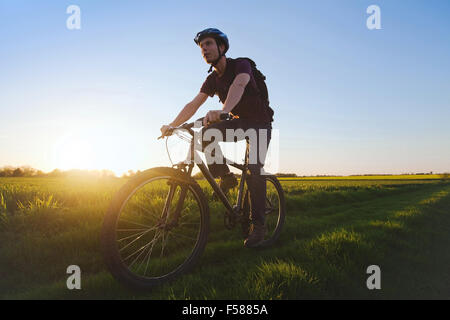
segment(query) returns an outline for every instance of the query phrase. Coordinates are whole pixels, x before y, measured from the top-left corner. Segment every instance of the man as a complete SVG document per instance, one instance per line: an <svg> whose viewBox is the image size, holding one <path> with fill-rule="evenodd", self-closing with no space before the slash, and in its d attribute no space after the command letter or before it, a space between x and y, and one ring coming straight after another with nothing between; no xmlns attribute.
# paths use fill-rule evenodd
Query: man
<svg viewBox="0 0 450 320"><path fill-rule="evenodd" d="M183 109L171 124L162 126L161 131L163 135L168 128L179 126L191 118L202 104L207 100L208 96L218 95L223 105L222 110L211 110L204 116L202 135L210 128L218 129L226 138L226 129L265 130L267 141L260 141L258 134L255 142L250 139L250 153L256 152L256 163L249 163L250 174L247 182L249 187L251 203L251 213L250 218L251 222L249 235L244 242L244 247L257 247L264 239L266 228L264 222L265 215L266 189L265 178L261 174L261 170L264 164L265 154L260 155L259 149L266 151L271 137L271 130L272 114L262 98L253 74L250 62L245 59L235 59L227 58L225 54L229 48L229 42L227 36L219 30L214 28L208 28L198 33L194 40L196 44L200 46L202 55L207 63L211 65L209 72L214 68L214 72L209 75L203 84L198 95L189 103ZM211 173L215 178L221 177L220 186L225 194L239 183L226 164L222 162L207 164ZM236 117L229 121L219 121L222 113L230 113ZM223 159L220 148L216 147L211 155L213 157ZM202 144L203 150L212 142L203 140Z"/></svg>

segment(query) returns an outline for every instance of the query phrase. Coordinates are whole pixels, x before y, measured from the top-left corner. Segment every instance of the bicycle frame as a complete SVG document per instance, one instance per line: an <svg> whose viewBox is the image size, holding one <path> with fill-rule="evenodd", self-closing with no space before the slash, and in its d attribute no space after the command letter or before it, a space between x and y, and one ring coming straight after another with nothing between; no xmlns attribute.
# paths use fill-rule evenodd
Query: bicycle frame
<svg viewBox="0 0 450 320"><path fill-rule="evenodd" d="M245 181L247 177L249 145L247 140L246 150L244 164L242 165L228 159L224 158L224 162L242 171L239 187L238 197L236 207L241 209L243 195L244 185ZM198 162L197 165L209 183L229 212L232 213L234 209L225 195L218 185L205 164L201 159L199 164ZM193 163L193 144L192 142L191 151L191 160Z"/></svg>
<svg viewBox="0 0 450 320"><path fill-rule="evenodd" d="M229 214L235 213L235 210L239 210L242 206L242 201L245 181L247 176L249 153L249 142L247 137L246 140L246 148L244 164L239 164L224 157L224 162L242 171L241 180L240 180L238 196L236 206L235 204L234 208L216 182L212 175L194 147L194 138L190 142L190 148L189 159L186 159L188 168L187 173L191 177L193 167L197 164L198 167L217 195L226 208ZM180 196L173 218L172 222L177 222L187 190L187 186L182 186ZM173 186L172 185L166 203L170 203L174 190L172 190ZM194 130L188 128L188 132L194 137ZM195 159L199 159L199 161L195 161Z"/></svg>

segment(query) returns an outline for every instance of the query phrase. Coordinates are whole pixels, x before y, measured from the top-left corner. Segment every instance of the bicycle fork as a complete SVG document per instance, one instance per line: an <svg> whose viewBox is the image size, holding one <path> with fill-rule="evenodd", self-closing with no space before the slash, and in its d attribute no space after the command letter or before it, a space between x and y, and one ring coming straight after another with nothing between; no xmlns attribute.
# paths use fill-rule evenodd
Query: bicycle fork
<svg viewBox="0 0 450 320"><path fill-rule="evenodd" d="M168 231L174 227L178 226L178 220L179 220L188 189L188 183L179 182L175 180L169 180L167 183L170 185L169 192L166 198L164 208L161 217L162 227ZM181 188L178 201L174 211L171 215L170 209L176 190L179 185ZM169 222L169 216L172 215Z"/></svg>

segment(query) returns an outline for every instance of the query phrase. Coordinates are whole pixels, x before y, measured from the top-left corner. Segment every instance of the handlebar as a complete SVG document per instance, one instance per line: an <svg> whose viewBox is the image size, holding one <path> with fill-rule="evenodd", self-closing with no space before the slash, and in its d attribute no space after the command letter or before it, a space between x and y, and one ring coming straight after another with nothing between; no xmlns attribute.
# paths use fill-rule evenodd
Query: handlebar
<svg viewBox="0 0 450 320"><path fill-rule="evenodd" d="M167 136L171 136L173 134L174 130L179 129L191 130L194 126L196 122L200 122L203 123L204 117L202 117L193 122L189 123L185 123L177 127L172 127L168 129L165 133L159 137L158 136L158 140L163 138ZM232 119L232 116L229 114L225 114L225 113L220 115L220 120L228 120Z"/></svg>

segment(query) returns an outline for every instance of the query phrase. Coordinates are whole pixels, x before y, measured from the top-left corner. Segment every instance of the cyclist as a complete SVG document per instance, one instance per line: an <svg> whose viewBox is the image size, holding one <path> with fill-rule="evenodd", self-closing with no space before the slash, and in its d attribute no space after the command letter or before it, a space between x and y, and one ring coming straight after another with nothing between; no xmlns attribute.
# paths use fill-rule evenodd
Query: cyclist
<svg viewBox="0 0 450 320"><path fill-rule="evenodd" d="M225 138L227 129L241 129L245 131L252 129L259 131L263 128L268 135L264 142L257 133L256 143L250 139L250 153L256 152L256 163L249 163L250 174L247 182L250 194L251 211L250 218L250 229L248 237L244 242L244 247L257 247L264 239L266 229L264 221L265 215L265 204L266 186L264 176L260 175L264 165L265 155L271 136L271 129L272 115L260 95L252 70L250 62L245 59L235 59L227 58L225 54L229 48L229 42L227 36L219 30L214 28L208 28L198 33L193 41L200 47L202 55L207 63L211 65L208 73L215 69L206 79L196 97L184 107L172 123L162 126L160 131L164 134L171 127L177 127L191 118L202 104L207 100L208 96L218 95L223 105L222 110L210 110L204 118L203 123L202 135L210 128L218 129ZM238 185L237 179L225 163L212 163L208 162L208 166L211 173L215 178L221 177L219 185L225 194L232 188ZM212 157L223 159L220 148L216 147L211 154ZM221 113L232 114L234 118L228 121L220 121ZM203 150L212 142L203 140L202 144ZM260 156L260 148L264 148L262 153Z"/></svg>

